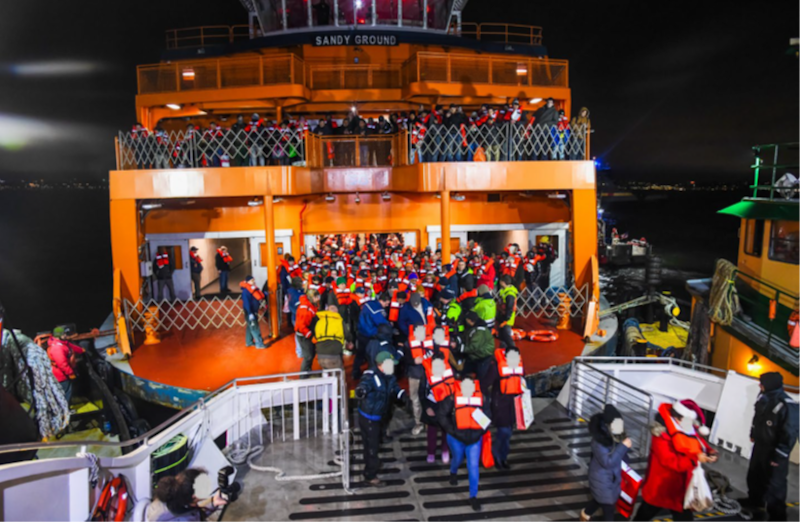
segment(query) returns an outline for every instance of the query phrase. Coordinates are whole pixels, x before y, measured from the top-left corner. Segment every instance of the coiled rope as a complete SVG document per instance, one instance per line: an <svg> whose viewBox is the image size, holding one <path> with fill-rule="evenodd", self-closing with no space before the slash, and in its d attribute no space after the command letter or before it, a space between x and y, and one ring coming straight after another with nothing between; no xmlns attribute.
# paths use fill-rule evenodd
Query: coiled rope
<svg viewBox="0 0 800 522"><path fill-rule="evenodd" d="M722 325L728 325L732 324L734 317L740 310L740 305L737 291L735 285L735 274L737 267L730 262L724 259L718 259L716 265L715 272L713 278L709 301L709 316L712 322Z"/></svg>

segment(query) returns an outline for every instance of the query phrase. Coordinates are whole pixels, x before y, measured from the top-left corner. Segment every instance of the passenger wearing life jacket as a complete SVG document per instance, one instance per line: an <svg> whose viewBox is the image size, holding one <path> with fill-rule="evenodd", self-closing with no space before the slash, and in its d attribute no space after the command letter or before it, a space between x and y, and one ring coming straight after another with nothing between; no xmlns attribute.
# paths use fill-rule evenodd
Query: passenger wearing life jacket
<svg viewBox="0 0 800 522"><path fill-rule="evenodd" d="M500 289L499 295L501 302L498 317L498 323L496 328L498 337L503 344L508 348L515 346L513 331L516 317L518 290L514 285L510 276L506 275L500 277L499 285Z"/></svg>
<svg viewBox="0 0 800 522"><path fill-rule="evenodd" d="M53 331L53 335L48 340L47 353L50 359L52 371L54 376L63 390L67 404L70 400L72 395L72 382L76 377L75 368L77 364L77 356L84 353L84 349L66 340L66 330L62 327L56 327Z"/></svg>
<svg viewBox="0 0 800 522"><path fill-rule="evenodd" d="M433 273L426 273L422 282L421 286L424 290L424 297L431 303L435 302L435 295L436 291L435 286L434 277Z"/></svg>
<svg viewBox="0 0 800 522"><path fill-rule="evenodd" d="M221 245L217 250L215 258L215 266L219 273L219 285L220 291L225 293L230 292L228 285L228 279L233 259L229 253L227 247Z"/></svg>
<svg viewBox="0 0 800 522"><path fill-rule="evenodd" d="M261 301L265 301L264 294L257 285L253 276L249 275L239 285L242 291L242 305L244 308L244 316L247 323L245 331L244 345L249 348L255 344L256 349L262 350L267 347L264 345L264 340L261 336L261 328L258 321L259 309L261 306Z"/></svg>
<svg viewBox="0 0 800 522"><path fill-rule="evenodd" d="M475 288L475 281L472 270L468 268L465 259L460 259L457 264L458 286L458 300L466 310L471 310L474 305L474 301L477 296L477 292Z"/></svg>
<svg viewBox="0 0 800 522"><path fill-rule="evenodd" d="M306 294L300 297L295 325L296 336L299 342L303 359L300 370L302 372L310 372L315 356L315 348L313 340L314 333L313 326L320 300L319 290L309 289ZM302 376L303 379L308 376Z"/></svg>
<svg viewBox="0 0 800 522"><path fill-rule="evenodd" d="M535 249L529 251L523 261L524 280L527 288L532 290L534 289L539 269L537 267L538 263L544 259L544 255L538 255Z"/></svg>
<svg viewBox="0 0 800 522"><path fill-rule="evenodd" d="M463 313L461 305L455 299L455 295L448 287L439 292L439 298L442 308L441 321L443 325L447 326L450 332L457 336L461 335L465 330L463 318Z"/></svg>
<svg viewBox="0 0 800 522"><path fill-rule="evenodd" d="M491 398L492 420L497 429L494 445L494 451L495 461L500 469L510 469L508 462L512 432L516 425L516 417L515 398L523 393L523 386L524 372L520 353L514 346L506 349L499 348L495 350L496 371L491 372Z"/></svg>
<svg viewBox="0 0 800 522"><path fill-rule="evenodd" d="M162 246L158 248L153 264L153 269L156 280L156 300L159 302L165 299L164 287L169 290L170 300L176 300L173 278L173 271L169 255L166 248Z"/></svg>
<svg viewBox="0 0 800 522"><path fill-rule="evenodd" d="M477 291L478 296L477 296L473 310L477 313L478 317L482 320L490 330L494 328L497 312L496 303L490 289L485 285L481 285Z"/></svg>
<svg viewBox="0 0 800 522"><path fill-rule="evenodd" d="M558 256L551 243L549 236L542 236L540 239L536 249L536 256L540 259L537 265L537 270L536 285L544 291L550 286L550 278L551 266Z"/></svg>
<svg viewBox="0 0 800 522"><path fill-rule="evenodd" d="M409 296L400 309L397 321L397 327L403 336L407 335L411 326L424 325L429 334L432 333L435 323L434 309L430 302L417 292L412 292Z"/></svg>
<svg viewBox="0 0 800 522"><path fill-rule="evenodd" d="M479 286L484 285L493 291L496 277L496 273L494 265L494 260L486 256L482 256L481 264L478 270L478 278L477 285Z"/></svg>
<svg viewBox="0 0 800 522"><path fill-rule="evenodd" d="M485 322L480 319L476 312L471 311L466 314L465 319L467 327L467 332L465 341L464 354L467 359L464 370L465 374L475 373L483 386L487 386L482 392L488 394L488 382L487 376L494 364L494 359L495 341L490 329L486 327Z"/></svg>
<svg viewBox="0 0 800 522"><path fill-rule="evenodd" d="M419 398L420 383L425 379L425 372L422 362L433 355L434 344L432 338L432 329L428 329L425 323L419 318L416 324L409 324L406 355L406 370L409 386L409 394L412 402L415 424L411 431L414 436L420 434L424 427L421 422L421 404ZM413 306L412 303L420 300L419 294L412 294L412 298L405 307Z"/></svg>
<svg viewBox="0 0 800 522"><path fill-rule="evenodd" d="M368 361L366 352L369 341L377 335L379 325L388 323L386 308L390 306L391 298L389 294L384 292L375 300L368 301L362 305L358 322L356 350L352 368L352 376L353 380L358 380L361 376L361 366Z"/></svg>
<svg viewBox="0 0 800 522"><path fill-rule="evenodd" d="M457 472L462 462L466 457L469 482L469 502L473 510L480 511L482 506L477 498L479 483L479 468L481 461L482 439L490 423L489 409L477 382L469 378L454 382L454 394L445 398L439 403L435 412L438 423L447 432L447 441L451 454L449 482L451 486L458 486Z"/></svg>
<svg viewBox="0 0 800 522"><path fill-rule="evenodd" d="M390 283L390 291L392 295L389 312L389 321L396 324L399 322L400 314L401 309L405 306L408 297L406 293L392 286L397 283ZM401 329L401 335L404 335Z"/></svg>
<svg viewBox="0 0 800 522"><path fill-rule="evenodd" d="M194 295L195 299L199 299L201 295L201 278L203 269L202 258L197 253L199 249L195 246L190 247L190 272L194 290Z"/></svg>
<svg viewBox="0 0 800 522"><path fill-rule="evenodd" d="M328 369L343 369L343 353L346 340L345 330L342 316L339 312L340 308L335 305L329 304L324 311L317 312L317 320L315 326L315 345L317 357L320 366L323 370Z"/></svg>
<svg viewBox="0 0 800 522"><path fill-rule="evenodd" d="M441 458L444 465L450 462L449 448L447 444L447 434L439 425L436 419L436 410L444 399L453 395L455 390L455 379L453 370L448 361L448 355L435 349L432 357L422 360L426 378L421 383L418 396L422 406L422 420L427 426L427 462L431 464L435 462L436 454L437 439L440 439ZM434 333L445 331L440 327Z"/></svg>

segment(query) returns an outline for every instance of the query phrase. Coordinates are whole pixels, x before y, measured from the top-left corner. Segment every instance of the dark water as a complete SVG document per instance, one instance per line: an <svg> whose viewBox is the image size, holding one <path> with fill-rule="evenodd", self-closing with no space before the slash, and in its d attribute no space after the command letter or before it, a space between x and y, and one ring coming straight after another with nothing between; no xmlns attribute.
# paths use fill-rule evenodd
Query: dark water
<svg viewBox="0 0 800 522"><path fill-rule="evenodd" d="M0 191L0 300L6 308L6 325L22 329L28 336L66 322L75 322L81 332L99 326L111 311L112 297L112 262L111 258L108 193L104 190L77 190L63 189L34 191Z"/></svg>
<svg viewBox="0 0 800 522"><path fill-rule="evenodd" d="M105 190L47 190L43 191L0 191L0 243L2 250L0 265L0 300L7 309L7 323L29 334L48 329L59 323L74 322L82 332L99 326L111 310L112 284L112 265L109 236L108 195ZM655 245L655 253L663 258L665 267L662 290L671 290L681 297L688 298L683 287L686 278L711 275L716 257L725 257L734 261L736 257L738 220L734 217L718 215L716 211L739 200L743 194L727 193L675 193L660 201L605 203L607 215L617 220L616 228L635 237L645 237ZM604 291L612 301L620 302L638 295L644 275L642 269L618 269L603 271Z"/></svg>

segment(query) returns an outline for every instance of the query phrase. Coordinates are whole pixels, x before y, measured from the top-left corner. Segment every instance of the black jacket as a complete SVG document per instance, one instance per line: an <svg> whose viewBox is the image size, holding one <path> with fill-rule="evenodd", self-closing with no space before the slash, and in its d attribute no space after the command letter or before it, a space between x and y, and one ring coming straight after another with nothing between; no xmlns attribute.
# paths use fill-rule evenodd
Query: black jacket
<svg viewBox="0 0 800 522"><path fill-rule="evenodd" d="M790 399L781 388L760 395L755 405L755 413L752 424L750 435L756 446L770 448L773 453L772 460L777 463L788 458L798 438L798 404Z"/></svg>
<svg viewBox="0 0 800 522"><path fill-rule="evenodd" d="M218 252L215 256L215 265L217 270L220 271L230 271L231 269L229 263L224 262L222 257Z"/></svg>
<svg viewBox="0 0 800 522"><path fill-rule="evenodd" d="M382 371L369 369L364 373L360 382L356 390L356 396L361 398L359 404L359 410L367 415L381 417L386 413L392 401L397 400L402 400L405 395L405 391L400 388L395 377L385 375Z"/></svg>
<svg viewBox="0 0 800 522"><path fill-rule="evenodd" d="M154 259L153 264L153 269L157 280L169 280L172 276L173 271L170 264L168 264L162 267L158 267L157 263Z"/></svg>
<svg viewBox="0 0 800 522"><path fill-rule="evenodd" d="M488 379L488 385L492 387L491 396L491 416L493 424L498 427L516 427L516 421L515 396L501 393L500 378L498 367L494 363L487 373L488 375L483 379Z"/></svg>
<svg viewBox="0 0 800 522"><path fill-rule="evenodd" d="M558 121L558 112L555 106L549 108L545 105L536 110L533 116L534 118L534 123L538 126L550 126L555 125Z"/></svg>
<svg viewBox="0 0 800 522"><path fill-rule="evenodd" d="M486 430L478 430L470 429L462 430L457 428L455 412L455 396L451 395L438 403L438 408L435 410L437 422L447 434L454 437L466 445L470 445L480 440ZM482 410L487 416L491 418L490 412L491 410L489 398L484 396Z"/></svg>

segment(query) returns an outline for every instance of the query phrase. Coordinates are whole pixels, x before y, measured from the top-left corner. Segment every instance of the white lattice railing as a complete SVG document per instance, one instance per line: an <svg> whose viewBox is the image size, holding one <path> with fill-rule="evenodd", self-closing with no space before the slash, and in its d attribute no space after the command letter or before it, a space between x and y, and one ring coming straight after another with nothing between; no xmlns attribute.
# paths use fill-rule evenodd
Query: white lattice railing
<svg viewBox="0 0 800 522"><path fill-rule="evenodd" d="M519 294L517 300L517 314L522 318L534 317L538 319L555 319L561 316L561 309L568 304L571 317L582 317L585 313L586 305L590 298L590 289L588 283L578 288L574 285L568 288L551 287L545 290L536 287L532 290L528 288L523 289ZM496 298L499 302L499 289L495 288Z"/></svg>
<svg viewBox="0 0 800 522"><path fill-rule="evenodd" d="M143 332L148 328L153 328L157 330L172 330L218 329L223 327L246 326L246 320L240 295L228 295L220 298L180 301L170 301L164 300L160 302L149 300L145 302L140 300L135 303L125 300L124 304L126 321L131 331L139 331ZM263 319L266 306L262 300L259 317Z"/></svg>

